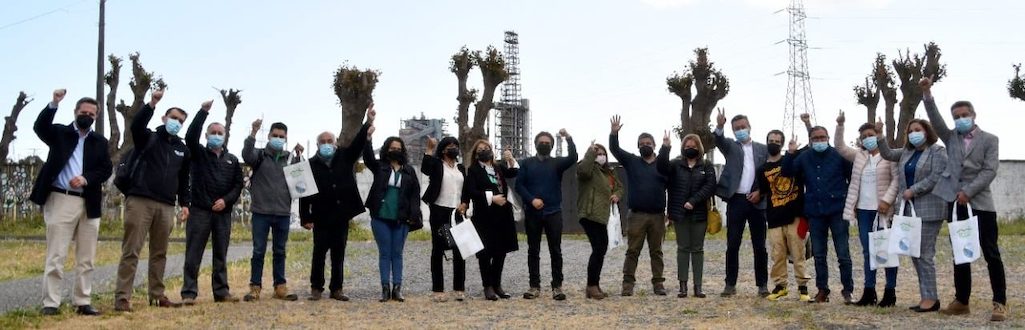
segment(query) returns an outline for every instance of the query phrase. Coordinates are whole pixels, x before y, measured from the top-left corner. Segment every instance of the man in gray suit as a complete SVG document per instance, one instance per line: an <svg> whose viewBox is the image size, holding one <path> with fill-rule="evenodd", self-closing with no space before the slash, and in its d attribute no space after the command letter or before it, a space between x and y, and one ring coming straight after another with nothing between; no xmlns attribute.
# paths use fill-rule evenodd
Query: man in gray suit
<svg viewBox="0 0 1025 330"><path fill-rule="evenodd" d="M984 131L975 124L976 113L971 103L967 101L957 101L951 107L951 113L955 123L955 129L951 130L946 124L937 107L931 92L932 81L926 77L920 83L923 93L923 100L930 120L935 128L937 134L946 146L949 160L946 170L935 189L941 197L950 203L947 208L953 210L956 202L957 214L950 214L950 220L967 219L967 208L971 207L973 212L978 218L981 244L983 255L987 263L993 294L993 310L990 321L1003 321L1006 317L1006 289L1005 272L998 245L998 235L997 216L990 186L996 175L999 164L999 139L994 135ZM964 315L970 313L969 303L972 287L971 264L954 265L955 299L941 313L948 315Z"/></svg>
<svg viewBox="0 0 1025 330"><path fill-rule="evenodd" d="M750 123L745 115L737 115L731 119L731 124L736 140L725 137L723 129L726 122L725 112L720 108L717 120L717 126L714 133L716 146L725 157L726 163L717 184L716 195L727 202L727 240L725 289L720 296L729 297L736 295L736 285L739 268L738 255L746 223L750 223L756 282L760 296L767 297L770 293L767 287L768 275L766 240L767 225L764 211L766 204L762 197L755 179L757 170L765 163L768 157L768 150L766 145L753 141L750 136Z"/></svg>

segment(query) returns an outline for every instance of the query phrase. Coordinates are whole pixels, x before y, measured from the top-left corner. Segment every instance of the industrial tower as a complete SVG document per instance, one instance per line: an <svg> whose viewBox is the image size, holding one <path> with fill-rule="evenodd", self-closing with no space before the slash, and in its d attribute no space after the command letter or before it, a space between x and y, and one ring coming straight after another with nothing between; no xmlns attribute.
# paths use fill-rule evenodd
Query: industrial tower
<svg viewBox="0 0 1025 330"><path fill-rule="evenodd" d="M789 57L790 63L787 72L788 80L783 131L788 132L791 136L795 134L799 115L806 113L810 114L813 124L815 120L815 113L810 81L807 52L808 47L805 30L805 22L807 18L803 0L792 0L787 10L789 14L789 36L787 40L789 47Z"/></svg>
<svg viewBox="0 0 1025 330"><path fill-rule="evenodd" d="M529 107L529 100L523 99L520 81L519 58L519 47L518 34L513 31L506 31L504 41L504 52L505 68L509 75L508 79L501 85L501 100L494 105L495 144L497 153L507 149L511 150L515 158L525 158L531 153L531 123Z"/></svg>

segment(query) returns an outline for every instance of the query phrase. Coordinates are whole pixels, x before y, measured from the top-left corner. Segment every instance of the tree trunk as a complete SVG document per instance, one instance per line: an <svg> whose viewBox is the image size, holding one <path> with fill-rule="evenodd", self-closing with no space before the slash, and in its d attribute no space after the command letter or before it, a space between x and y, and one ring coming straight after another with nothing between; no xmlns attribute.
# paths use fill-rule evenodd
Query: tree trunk
<svg viewBox="0 0 1025 330"><path fill-rule="evenodd" d="M0 137L0 164L6 164L8 161L9 149L10 145L16 138L15 133L18 129L16 123L21 111L33 100L28 98L24 91L19 93L10 115L5 117L5 122L2 137Z"/></svg>
<svg viewBox="0 0 1025 330"><path fill-rule="evenodd" d="M714 153L714 139L709 125L712 112L719 100L723 99L729 93L729 82L727 77L709 61L707 48L699 48L695 50L696 59L690 62L684 74L675 74L667 79L668 90L680 97L682 102L680 130L678 132L681 139L688 134L696 134L700 137L707 154ZM691 87L692 85L696 94L692 94Z"/></svg>
<svg viewBox="0 0 1025 330"><path fill-rule="evenodd" d="M110 71L105 76L104 80L109 89L106 99L107 117L110 127L110 135L108 139L108 151L112 158L112 163L116 166L120 161L120 157L118 151L120 147L121 136L121 132L119 124L117 120L117 114L121 112L117 109L116 102L117 90L119 86L120 76L120 71L122 67L122 59L110 54L107 59L111 65ZM104 118L98 118L101 122ZM126 126L130 123L126 122Z"/></svg>
<svg viewBox="0 0 1025 330"><path fill-rule="evenodd" d="M132 65L132 80L128 83L133 95L133 100L130 107L119 107L117 110L122 116L123 121L126 127L130 127L131 123L136 115L142 108L146 94L153 89L165 89L167 85L162 78L154 78L154 72L147 72L141 63L139 52L128 55ZM116 153L112 155L112 162L115 160L119 161L126 153L134 147L134 142L131 130L127 128L123 134L122 144L118 148Z"/></svg>
<svg viewBox="0 0 1025 330"><path fill-rule="evenodd" d="M223 101L226 107L225 125L225 138L224 145L227 146L231 135L231 128L233 121L233 117L237 107L242 102L240 94L241 90L231 89L226 90L222 89L220 92Z"/></svg>
<svg viewBox="0 0 1025 330"><path fill-rule="evenodd" d="M351 142L360 129L367 109L373 101L372 93L378 81L379 71L373 70L362 70L346 64L337 69L334 75L334 91L340 102L342 113L342 128L337 141L339 146L343 148L348 147Z"/></svg>

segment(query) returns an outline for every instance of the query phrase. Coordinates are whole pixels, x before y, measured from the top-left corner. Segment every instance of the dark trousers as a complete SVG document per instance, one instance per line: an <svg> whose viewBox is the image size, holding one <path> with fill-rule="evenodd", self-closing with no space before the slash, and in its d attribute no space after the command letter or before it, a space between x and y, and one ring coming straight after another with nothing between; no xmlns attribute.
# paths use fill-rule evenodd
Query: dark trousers
<svg viewBox="0 0 1025 330"><path fill-rule="evenodd" d="M331 276L328 289L332 291L343 289L344 275L344 261L348 235L349 219L335 219L337 220L315 222L313 229L313 245L312 262L310 278L311 289L323 291L325 280L325 259L330 251Z"/></svg>
<svg viewBox="0 0 1025 330"><path fill-rule="evenodd" d="M485 250L477 254L483 287L502 288L501 284L502 274L506 257L506 253L491 253Z"/></svg>
<svg viewBox="0 0 1025 330"><path fill-rule="evenodd" d="M843 291L848 293L853 292L853 268L849 248L849 224L847 220L842 219L842 214L836 214L827 216L809 217L811 243L813 251L816 277L815 281L817 289L829 290L828 283L829 279L827 257L829 236L831 235L837 259Z"/></svg>
<svg viewBox="0 0 1025 330"><path fill-rule="evenodd" d="M750 224L750 234L754 260L754 272L757 287L767 286L768 274L768 256L766 246L766 239L767 225L764 210L757 209L755 204L750 203L744 194L735 194L729 199L727 207L727 240L726 263L726 272L725 285L730 286L736 286L739 269L739 250L742 242L745 225Z"/></svg>
<svg viewBox="0 0 1025 330"><path fill-rule="evenodd" d="M997 213L973 209L973 214L978 217L980 241L984 258L987 264L993 295L992 301L998 303L1006 305L1006 282L1004 265L1001 258L998 243L998 234ZM955 299L964 304L969 305L972 288L971 263L954 266ZM967 207L958 204L956 219L967 219ZM947 209L953 209L953 204L949 203ZM952 213L949 219L955 219Z"/></svg>
<svg viewBox="0 0 1025 330"><path fill-rule="evenodd" d="M563 281L563 274L562 270L563 262L561 250L561 239L563 227L561 212L548 215L542 215L535 212L528 212L524 224L528 242L528 258L529 286L532 288L540 288L540 246L542 233L546 234L551 260L552 276L552 280L551 284L553 288L560 287Z"/></svg>
<svg viewBox="0 0 1025 330"><path fill-rule="evenodd" d="M432 232L432 247L430 263L432 282L432 292L444 292L444 270L443 263L446 249L445 242L439 231L445 223L450 225L454 209L440 206L433 204L429 204L430 214L429 221ZM453 291L465 291L465 262L458 249L453 247Z"/></svg>
<svg viewBox="0 0 1025 330"><path fill-rule="evenodd" d="M588 261L587 270L587 286L599 286L601 273L605 256L608 249L608 234L607 225L603 224L584 218L579 221L583 228L590 243L592 250Z"/></svg>
<svg viewBox="0 0 1025 330"><path fill-rule="evenodd" d="M230 242L231 222L231 213L215 213L208 211L194 208L186 224L186 250L183 275L184 283L180 293L183 298L197 298L198 284L197 280L201 263L203 258L208 239L212 237L212 264L213 268L212 279L212 289L215 297L226 297L229 293L229 287L227 277L226 256Z"/></svg>
<svg viewBox="0 0 1025 330"><path fill-rule="evenodd" d="M267 246L268 235L272 235L272 264L273 284L276 286L286 283L285 270L286 246L288 240L290 220L290 216L281 216L253 213L252 220L253 251L251 262L251 276L250 285L261 286L264 262Z"/></svg>
<svg viewBox="0 0 1025 330"><path fill-rule="evenodd" d="M653 284L660 284L664 282L663 271L664 267L662 245L666 232L665 215L661 213L645 213L632 210L627 218L627 239L628 245L624 262L623 282L633 284L636 280L635 274L640 254L646 240L648 244Z"/></svg>

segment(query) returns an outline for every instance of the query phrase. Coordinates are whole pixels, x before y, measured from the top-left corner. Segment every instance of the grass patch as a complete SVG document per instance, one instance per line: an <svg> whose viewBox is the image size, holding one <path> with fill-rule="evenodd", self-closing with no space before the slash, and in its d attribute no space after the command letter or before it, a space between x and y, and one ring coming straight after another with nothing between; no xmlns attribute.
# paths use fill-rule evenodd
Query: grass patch
<svg viewBox="0 0 1025 330"><path fill-rule="evenodd" d="M0 251L4 251L5 258L0 258L0 281L4 281L41 276L44 270L44 263L46 252L46 245L45 241L27 240L0 240ZM121 246L120 242L103 241L98 242L96 254L94 260L94 267L100 267L115 264L119 261L121 254ZM168 255L184 254L185 244L180 242L170 242L168 248ZM74 246L68 250L68 256L64 263L65 275L74 270ZM146 244L140 254L140 258L148 257L148 244Z"/></svg>

